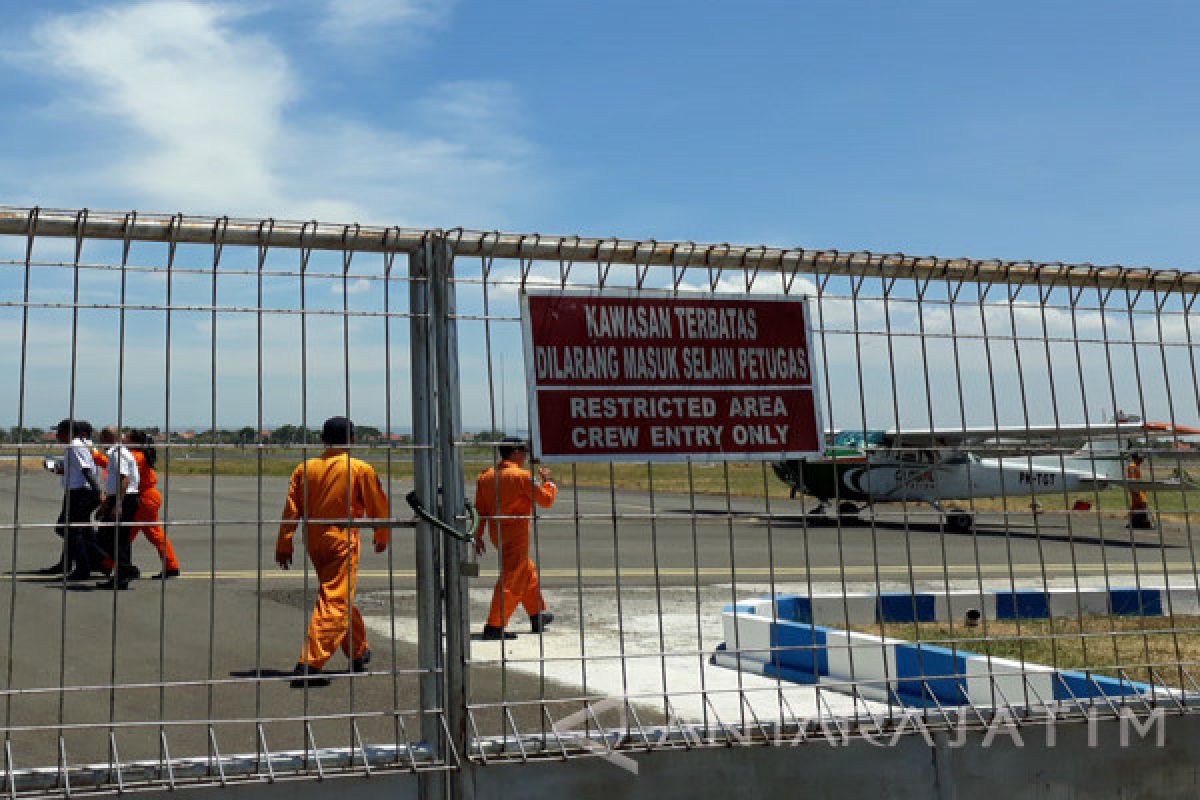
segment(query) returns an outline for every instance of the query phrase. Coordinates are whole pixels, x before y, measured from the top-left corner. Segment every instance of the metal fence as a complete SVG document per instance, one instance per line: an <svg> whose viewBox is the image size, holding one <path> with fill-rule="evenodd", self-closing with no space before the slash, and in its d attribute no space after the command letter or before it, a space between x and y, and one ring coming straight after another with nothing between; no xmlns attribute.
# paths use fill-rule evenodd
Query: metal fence
<svg viewBox="0 0 1200 800"><path fill-rule="evenodd" d="M1026 723L1162 708L1185 713L1194 701L1199 582L1192 531L1192 438L1200 421L1200 390L1191 325L1200 280L1193 273L684 243L29 209L0 210L0 315L6 420L0 476L6 536L5 789L13 796L417 771L428 795L470 793L460 774L471 764L800 740L821 734L878 735L918 720L927 727L986 726L999 715ZM445 529L464 530L478 475L499 461L497 438L530 428L518 304L526 288L555 288L606 295L690 298L759 293L807 298L828 452L802 463L705 461L551 464L558 500L533 514L529 550L553 621L537 634L522 609L508 623L513 640L481 638L495 582L507 576L495 546L479 556ZM363 547L357 597L374 657L365 673L335 672L328 685L290 686L319 581L300 546L292 571L275 569L275 539L292 468L323 450L312 431L339 413L361 425L353 453L373 464L390 499L390 516L363 524L392 530L391 548L378 555ZM41 462L63 449L45 434L62 417L157 431L163 526L180 554L181 576L123 590L30 573L64 553L53 533L63 491ZM443 526L414 518L404 499L409 491ZM157 554L136 540L135 561L161 569Z"/></svg>

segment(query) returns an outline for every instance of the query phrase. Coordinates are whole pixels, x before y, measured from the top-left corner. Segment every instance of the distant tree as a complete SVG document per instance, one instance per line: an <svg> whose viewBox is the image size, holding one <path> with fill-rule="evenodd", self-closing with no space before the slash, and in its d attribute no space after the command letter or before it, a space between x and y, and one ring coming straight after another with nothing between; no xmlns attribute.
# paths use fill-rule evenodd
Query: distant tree
<svg viewBox="0 0 1200 800"><path fill-rule="evenodd" d="M41 442L45 435L45 430L37 427L31 428L21 428L13 425L7 432L0 431L4 441L12 443L36 443Z"/></svg>
<svg viewBox="0 0 1200 800"><path fill-rule="evenodd" d="M244 426L238 432L238 443L243 447L248 444L254 443L258 440L259 434L256 428L249 426Z"/></svg>
<svg viewBox="0 0 1200 800"><path fill-rule="evenodd" d="M382 439L383 435L379 428L366 425L356 425L355 435L358 442L368 444L376 444Z"/></svg>
<svg viewBox="0 0 1200 800"><path fill-rule="evenodd" d="M502 440L507 435L504 431L496 430L480 431L476 436L476 441L489 442L493 442Z"/></svg>
<svg viewBox="0 0 1200 800"><path fill-rule="evenodd" d="M300 441L301 435L300 429L296 426L290 424L286 424L274 429L269 436L269 442L277 444L292 444Z"/></svg>

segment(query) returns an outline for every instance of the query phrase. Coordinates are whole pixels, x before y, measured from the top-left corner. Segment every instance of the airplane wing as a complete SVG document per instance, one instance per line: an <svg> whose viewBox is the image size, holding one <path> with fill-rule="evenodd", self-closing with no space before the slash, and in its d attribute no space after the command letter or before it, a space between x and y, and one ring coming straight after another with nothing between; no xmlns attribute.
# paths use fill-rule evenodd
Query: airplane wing
<svg viewBox="0 0 1200 800"><path fill-rule="evenodd" d="M1117 487L1132 491L1158 492L1156 491L1173 492L1197 489L1197 484L1190 479L1170 478L1163 479L1135 480L1112 478L1097 478L1095 479L1081 479L1080 484L1087 486L1093 486L1101 490L1111 487Z"/></svg>
<svg viewBox="0 0 1200 800"><path fill-rule="evenodd" d="M892 429L884 432L880 440L880 446L896 449L920 449L967 450L992 453L1017 452L1022 454L1081 449L1086 443L1101 440L1119 440L1126 437L1142 439L1153 436L1167 447L1179 438L1200 435L1200 429L1163 422L1106 422L1009 426L941 426L905 429Z"/></svg>

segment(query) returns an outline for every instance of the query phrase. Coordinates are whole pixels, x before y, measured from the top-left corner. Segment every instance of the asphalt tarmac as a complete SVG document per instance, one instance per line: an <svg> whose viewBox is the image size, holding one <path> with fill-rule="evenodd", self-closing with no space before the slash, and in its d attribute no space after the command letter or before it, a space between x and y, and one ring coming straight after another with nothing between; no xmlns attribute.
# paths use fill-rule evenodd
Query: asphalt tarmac
<svg viewBox="0 0 1200 800"><path fill-rule="evenodd" d="M359 715L357 735L370 744L420 739L415 713L402 716L403 730L391 710L417 711L414 584L413 531L399 528L387 555L363 554L360 601L372 622L373 671L368 676L336 676L327 687L291 689L287 678L299 652L316 583L310 568L280 572L273 563L274 538L287 480L181 476L163 482L169 531L182 563L184 575L164 583L143 579L122 593L27 574L56 560L61 542L51 531L61 499L56 479L44 473L23 473L19 498L14 492L15 472L0 473L0 574L0 674L8 690L0 707L17 767L54 766L65 751L67 763L106 761L113 740L122 759L158 757L164 737L173 756L221 753L254 752L260 745L255 719L268 719L261 731L272 750L303 748L305 731L294 717L327 715L311 727L319 747L349 746L356 734L346 715ZM628 626L644 625L682 589L696 586L694 616L716 619L729 599L770 590L845 582L880 589L984 582L990 585L1092 582L1162 584L1165 569L1175 581L1194 582L1193 540L1179 524L1131 535L1121 520L1092 514L980 515L975 533L947 533L927 508L891 508L865 520L838 522L805 517L796 502L660 494L567 489L536 526L535 553L546 586L559 600L587 596L588 614L629 614ZM580 688L501 668L485 642L477 645L472 701L578 696ZM481 559L482 575L473 581L472 630L479 629L497 564L492 551ZM154 550L140 537L134 544L134 559L146 577L160 570ZM517 707L519 724L538 724L537 709ZM390 493L400 503L409 486L395 484ZM397 637L386 635L390 620L397 620ZM329 666L348 668L340 655Z"/></svg>

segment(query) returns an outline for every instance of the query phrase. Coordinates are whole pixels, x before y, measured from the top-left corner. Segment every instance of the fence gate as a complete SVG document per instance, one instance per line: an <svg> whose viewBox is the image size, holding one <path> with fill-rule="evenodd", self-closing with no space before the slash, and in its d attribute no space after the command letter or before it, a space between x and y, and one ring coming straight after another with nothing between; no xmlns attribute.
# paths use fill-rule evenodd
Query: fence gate
<svg viewBox="0 0 1200 800"><path fill-rule="evenodd" d="M1189 273L737 246L163 215L0 208L0 382L3 686L4 789L11 798L413 772L425 797L471 797L484 776L539 761L584 761L626 771L675 751L985 729L1005 720L1061 721L1194 710L1200 584L1193 533L1195 436L1200 435L1200 382L1191 325L1200 279ZM321 676L294 681L322 578L299 546L288 570L277 568L277 538L295 466L322 453L321 422L338 415L357 421L353 454L374 466L391 508L362 526L356 600L364 622L345 636L351 656L371 645L367 665L334 652ZM109 426L150 432L156 448L160 523L179 558L179 577L150 580L172 565L150 520L124 520L142 577L128 587L47 569L81 545L100 571L105 532L55 536L64 491L52 460L65 452L53 429L65 417L69 439ZM501 535L478 555L466 531L507 437L532 438L548 472L531 511L497 513ZM298 523L312 535L343 517L315 518L309 491ZM317 555L332 586L338 559ZM391 546L373 553L372 526ZM496 616L516 638L496 638Z"/></svg>
<svg viewBox="0 0 1200 800"><path fill-rule="evenodd" d="M435 433L435 384L427 234L419 230L157 215L9 209L0 214L3 279L0 325L4 328L5 420L3 473L5 549L4 775L10 793L47 794L227 783L405 770L419 773L432 792L459 763L447 740L440 639L439 533L414 518L404 498L411 487L430 509L436 506L439 464ZM357 595L373 657L364 673L351 676L340 653L329 663L330 685L290 685L320 581L302 547L288 572L275 567L276 538L293 467L320 452L321 420L338 414L360 421L354 453L373 464L389 497L392 517L377 521L393 540L384 554L370 553L370 529L365 532ZM66 575L35 573L61 559L65 545L53 534L63 495L58 477L43 470L43 458L63 454L53 431L62 418L93 422L98 450L102 427L149 429L156 441L162 524L181 562L179 578L147 580L167 566L141 536L132 546L143 577L125 591Z"/></svg>

